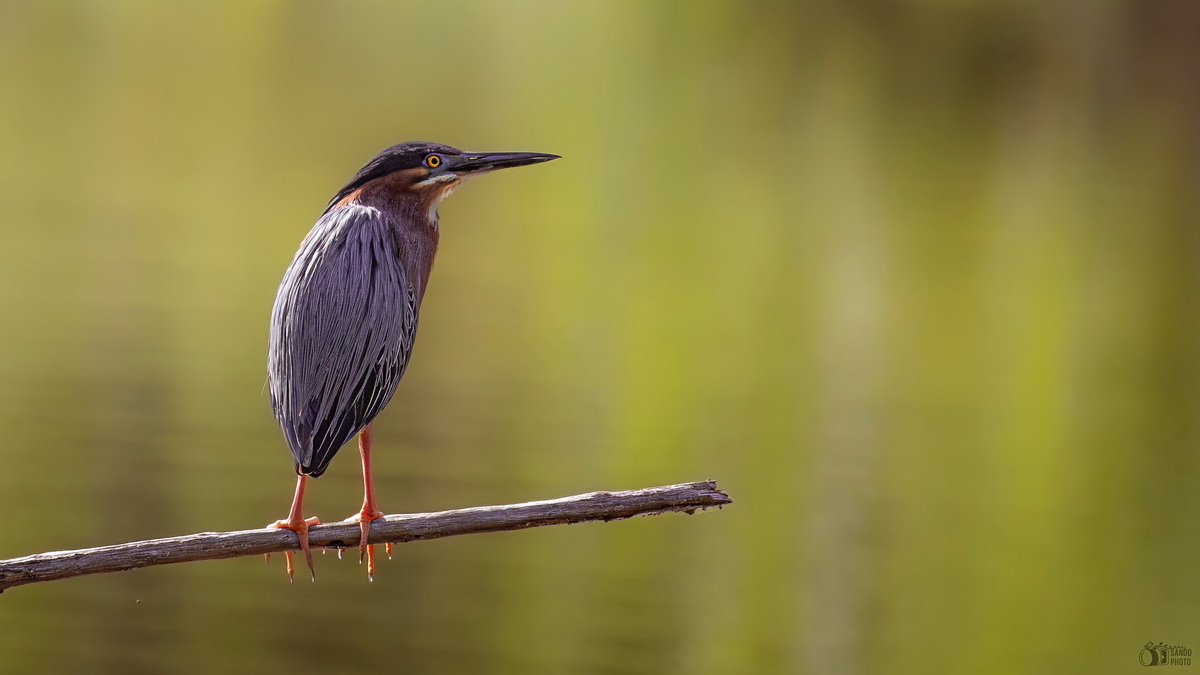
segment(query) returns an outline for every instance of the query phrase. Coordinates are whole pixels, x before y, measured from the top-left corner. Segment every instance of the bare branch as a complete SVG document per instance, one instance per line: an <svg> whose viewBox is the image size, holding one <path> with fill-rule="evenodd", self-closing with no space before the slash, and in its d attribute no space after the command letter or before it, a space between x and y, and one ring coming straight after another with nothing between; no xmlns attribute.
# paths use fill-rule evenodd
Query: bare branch
<svg viewBox="0 0 1200 675"><path fill-rule="evenodd" d="M432 513L389 515L371 524L369 543L400 542L591 521L603 521L671 512L687 512L729 504L733 501L716 487L716 482L705 481L619 492L597 492L551 500L469 508ZM70 551L51 552L0 561L0 592L10 587L100 573L122 571L156 565L264 554L300 549L295 533L278 529L263 529L197 534ZM357 523L337 523L313 527L309 533L312 548L356 548L361 534Z"/></svg>

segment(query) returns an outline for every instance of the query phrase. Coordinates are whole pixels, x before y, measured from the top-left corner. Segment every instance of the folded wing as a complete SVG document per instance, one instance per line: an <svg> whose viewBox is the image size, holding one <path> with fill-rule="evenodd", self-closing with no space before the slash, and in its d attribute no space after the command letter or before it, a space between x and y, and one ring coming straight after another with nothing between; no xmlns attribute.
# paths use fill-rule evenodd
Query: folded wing
<svg viewBox="0 0 1200 675"><path fill-rule="evenodd" d="M417 323L415 291L397 256L395 237L380 211L369 207L353 205L328 210L305 239L281 284L272 315L268 363L269 384L273 409L301 472L316 477L323 473L338 450L381 412L393 396L410 356Z"/></svg>

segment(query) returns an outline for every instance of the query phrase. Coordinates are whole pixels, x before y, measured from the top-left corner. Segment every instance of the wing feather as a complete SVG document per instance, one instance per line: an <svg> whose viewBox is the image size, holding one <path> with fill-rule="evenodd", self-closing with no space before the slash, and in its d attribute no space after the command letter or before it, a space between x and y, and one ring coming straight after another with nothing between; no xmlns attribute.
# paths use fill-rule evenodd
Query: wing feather
<svg viewBox="0 0 1200 675"><path fill-rule="evenodd" d="M379 210L354 204L326 212L305 239L279 287L271 322L268 369L272 406L301 472L321 476L338 450L378 415L391 399L408 362L417 323L417 310L409 277L399 260L392 230Z"/></svg>

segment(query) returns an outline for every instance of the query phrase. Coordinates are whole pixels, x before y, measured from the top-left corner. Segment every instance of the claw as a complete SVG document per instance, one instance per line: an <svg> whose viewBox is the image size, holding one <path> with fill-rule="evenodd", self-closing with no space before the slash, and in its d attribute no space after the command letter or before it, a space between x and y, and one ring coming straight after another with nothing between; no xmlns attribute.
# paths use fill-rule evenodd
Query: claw
<svg viewBox="0 0 1200 675"><path fill-rule="evenodd" d="M378 511L369 512L365 509L347 519L348 522L357 522L360 527L360 540L359 544L360 556L360 564L366 559L369 580L372 581L375 569L375 546L368 543L370 523L384 517L383 513ZM388 555L391 556L391 545L387 544Z"/></svg>
<svg viewBox="0 0 1200 675"><path fill-rule="evenodd" d="M287 529L296 533L310 573L311 580L315 583L315 569L311 550L308 541L308 528L320 524L320 520L315 516L299 521L277 521L269 526L281 529ZM287 571L290 581L294 583L294 562L293 551L284 551L287 563Z"/></svg>
<svg viewBox="0 0 1200 675"><path fill-rule="evenodd" d="M368 538L371 519L360 514L360 518L359 522L360 528L360 542L359 546L360 552L360 565L363 561L363 558L369 549L373 552L373 546L368 546Z"/></svg>
<svg viewBox="0 0 1200 675"><path fill-rule="evenodd" d="M368 577L369 581L373 582L373 577L375 569L375 552L373 544L367 547L367 555Z"/></svg>

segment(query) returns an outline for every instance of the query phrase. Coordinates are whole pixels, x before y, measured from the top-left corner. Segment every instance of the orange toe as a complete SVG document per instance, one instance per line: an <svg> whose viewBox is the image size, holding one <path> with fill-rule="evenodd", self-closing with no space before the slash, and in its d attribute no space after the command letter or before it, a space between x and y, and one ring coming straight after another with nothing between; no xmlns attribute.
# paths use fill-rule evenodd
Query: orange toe
<svg viewBox="0 0 1200 675"><path fill-rule="evenodd" d="M379 511L370 512L365 509L347 519L347 522L357 522L360 526L360 565L365 555L367 562L369 580L373 581L373 577L375 569L375 546L368 544L369 531L371 522L383 518L385 514ZM391 546L390 542L387 546L387 553L390 559L391 553Z"/></svg>
<svg viewBox="0 0 1200 675"><path fill-rule="evenodd" d="M290 530L296 533L309 570L311 579L315 582L315 570L311 550L309 546L308 533L309 528L320 524L319 518L311 517L306 519L293 521L287 520L279 520L267 526ZM292 551L284 551L287 562L287 571L290 581L294 581L294 560ZM269 563L269 553L267 559Z"/></svg>

